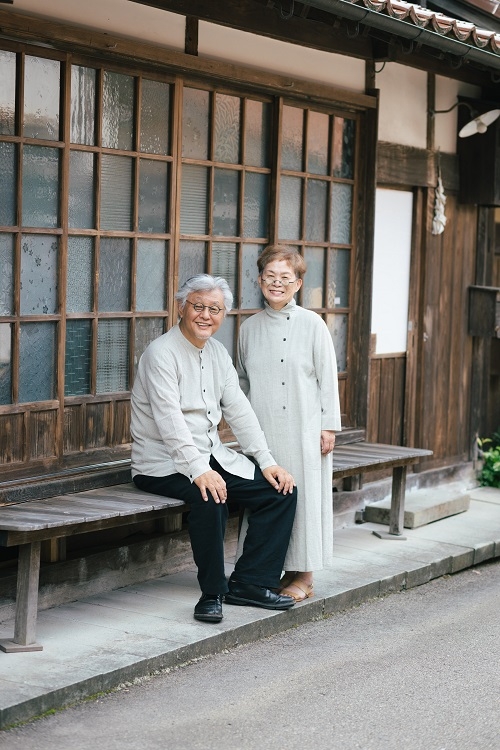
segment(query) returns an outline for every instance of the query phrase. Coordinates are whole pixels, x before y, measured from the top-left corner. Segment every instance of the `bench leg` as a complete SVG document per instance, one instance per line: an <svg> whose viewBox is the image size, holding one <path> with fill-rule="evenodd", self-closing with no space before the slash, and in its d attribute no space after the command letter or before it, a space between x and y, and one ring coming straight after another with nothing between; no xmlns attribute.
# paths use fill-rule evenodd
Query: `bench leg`
<svg viewBox="0 0 500 750"><path fill-rule="evenodd" d="M392 492L389 525L389 532L372 532L378 537L384 539L394 539L405 540L408 538L403 535L404 521L404 513L407 466L393 467Z"/></svg>
<svg viewBox="0 0 500 750"><path fill-rule="evenodd" d="M0 649L7 653L31 651L41 651L43 647L35 642L37 613L41 542L33 542L29 544L24 544L19 547L19 554L17 578L17 590L15 624L14 636L13 640L0 640Z"/></svg>

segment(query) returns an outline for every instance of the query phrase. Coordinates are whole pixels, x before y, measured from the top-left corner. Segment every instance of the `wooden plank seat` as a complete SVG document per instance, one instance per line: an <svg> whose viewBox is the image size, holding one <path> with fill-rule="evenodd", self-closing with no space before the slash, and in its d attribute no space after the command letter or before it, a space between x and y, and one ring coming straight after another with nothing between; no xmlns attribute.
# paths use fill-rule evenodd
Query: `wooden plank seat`
<svg viewBox="0 0 500 750"><path fill-rule="evenodd" d="M0 649L6 652L41 650L42 646L36 643L36 629L41 543L51 540L62 540L69 536L161 518L176 516L189 509L181 500L155 495L138 490L132 482L44 499L32 500L0 507L0 546L19 546L15 624L13 640L0 640ZM392 494L389 533L376 532L378 536L386 538L402 538L407 467L416 463L423 457L432 455L433 451L387 445L359 442L337 446L333 453L333 479L351 477L384 468L393 468Z"/></svg>

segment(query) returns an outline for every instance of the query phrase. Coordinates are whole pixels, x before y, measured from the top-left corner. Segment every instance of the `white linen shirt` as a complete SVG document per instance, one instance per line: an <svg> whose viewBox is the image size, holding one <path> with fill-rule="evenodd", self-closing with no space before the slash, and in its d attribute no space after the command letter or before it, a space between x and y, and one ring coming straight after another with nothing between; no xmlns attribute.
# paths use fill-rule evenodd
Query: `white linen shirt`
<svg viewBox="0 0 500 750"><path fill-rule="evenodd" d="M210 456L214 457L225 470L237 476L250 479L254 477L255 465L247 456L251 456L262 470L276 464L254 412L239 385L237 373L224 346L214 339L208 339L201 350L186 339L178 325L156 339L147 347L140 360L131 399L132 476L139 474L158 477L181 473L192 481L210 469ZM223 415L245 455L236 452L221 443L217 427Z"/></svg>

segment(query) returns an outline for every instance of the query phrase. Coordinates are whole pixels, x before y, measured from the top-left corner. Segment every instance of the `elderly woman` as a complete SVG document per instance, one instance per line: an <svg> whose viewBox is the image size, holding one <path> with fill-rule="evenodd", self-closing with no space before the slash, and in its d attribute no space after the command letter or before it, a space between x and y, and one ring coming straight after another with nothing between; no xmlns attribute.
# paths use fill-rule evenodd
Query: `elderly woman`
<svg viewBox="0 0 500 750"><path fill-rule="evenodd" d="M278 462L294 475L298 490L297 512L284 565L285 572L281 581L281 593L300 601L313 596L313 572L331 565L333 542L332 473L331 455L335 442L335 431L341 430L336 358L331 337L325 323L319 315L296 304L294 296L300 288L306 268L305 260L294 248L272 244L263 251L258 260L258 282L265 299L265 309L246 320L241 327L238 350L238 372L242 389L247 395L258 418L272 452ZM239 546L241 552L244 533L243 526Z"/></svg>

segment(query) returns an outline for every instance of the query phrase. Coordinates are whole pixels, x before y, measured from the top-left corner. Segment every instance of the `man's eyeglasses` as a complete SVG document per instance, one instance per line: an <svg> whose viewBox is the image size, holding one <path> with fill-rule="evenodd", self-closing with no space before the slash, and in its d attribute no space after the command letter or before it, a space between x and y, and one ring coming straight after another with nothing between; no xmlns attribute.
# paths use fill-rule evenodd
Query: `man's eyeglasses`
<svg viewBox="0 0 500 750"><path fill-rule="evenodd" d="M188 300L186 300L189 304L193 306L194 310L198 313L202 313L206 308L212 316L217 316L223 309L216 305L204 305L201 303L193 303Z"/></svg>
<svg viewBox="0 0 500 750"><path fill-rule="evenodd" d="M297 278L291 279L287 277L282 278L267 276L266 277L262 276L261 278L264 283L268 286L275 284L281 285L286 287L293 283L297 281Z"/></svg>

